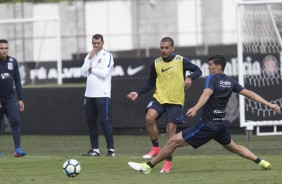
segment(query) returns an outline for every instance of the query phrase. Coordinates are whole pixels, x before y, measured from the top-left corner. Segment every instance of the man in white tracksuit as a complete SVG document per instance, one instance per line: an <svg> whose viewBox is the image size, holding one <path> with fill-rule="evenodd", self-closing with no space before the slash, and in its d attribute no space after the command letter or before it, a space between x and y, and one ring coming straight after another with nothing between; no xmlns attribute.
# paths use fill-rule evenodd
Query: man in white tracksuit
<svg viewBox="0 0 282 184"><path fill-rule="evenodd" d="M100 156L100 153L98 139L98 133L97 122L99 117L99 119L103 129L106 140L107 146L107 156L115 156L113 136L113 132L110 117L110 109L111 87L111 74L113 67L114 63L113 59L112 54L104 49L103 48L104 43L103 36L99 34L95 34L92 38L92 43L93 49L85 58L83 66L81 68L81 76L87 77L86 92L85 90L84 108L89 131L91 147L87 153L81 156Z"/></svg>

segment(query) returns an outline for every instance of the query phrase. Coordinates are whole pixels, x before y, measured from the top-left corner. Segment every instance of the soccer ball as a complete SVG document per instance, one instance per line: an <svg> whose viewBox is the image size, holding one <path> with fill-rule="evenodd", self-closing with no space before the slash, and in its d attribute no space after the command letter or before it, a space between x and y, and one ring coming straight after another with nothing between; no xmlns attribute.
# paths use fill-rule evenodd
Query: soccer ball
<svg viewBox="0 0 282 184"><path fill-rule="evenodd" d="M81 166L79 162L77 160L73 159L68 159L70 160L65 161L63 165L63 172L69 177L74 177L78 175L81 171Z"/></svg>

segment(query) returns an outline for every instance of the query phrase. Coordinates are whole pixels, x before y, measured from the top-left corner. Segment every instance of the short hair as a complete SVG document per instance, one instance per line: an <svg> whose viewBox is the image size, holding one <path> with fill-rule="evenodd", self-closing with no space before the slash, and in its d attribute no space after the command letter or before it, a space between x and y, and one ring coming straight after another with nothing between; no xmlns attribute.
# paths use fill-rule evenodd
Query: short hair
<svg viewBox="0 0 282 184"><path fill-rule="evenodd" d="M171 46L173 47L174 46L174 42L172 38L168 37L163 37L165 38L162 38L161 42L170 42Z"/></svg>
<svg viewBox="0 0 282 184"><path fill-rule="evenodd" d="M101 39L102 42L104 42L103 36L100 34L96 34L94 35L93 35L92 39L97 39L95 40L100 39Z"/></svg>
<svg viewBox="0 0 282 184"><path fill-rule="evenodd" d="M210 57L209 56L208 61L214 60L213 61L215 65L220 65L222 70L223 71L224 71L226 64L226 59L221 55L215 55Z"/></svg>
<svg viewBox="0 0 282 184"><path fill-rule="evenodd" d="M0 43L7 43L8 45L8 41L5 39L0 39Z"/></svg>

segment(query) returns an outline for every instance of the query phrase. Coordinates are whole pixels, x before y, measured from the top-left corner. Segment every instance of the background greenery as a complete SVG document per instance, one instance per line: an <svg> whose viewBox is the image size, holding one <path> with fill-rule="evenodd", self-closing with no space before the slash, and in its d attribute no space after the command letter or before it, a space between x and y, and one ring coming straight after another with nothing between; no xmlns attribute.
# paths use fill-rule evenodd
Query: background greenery
<svg viewBox="0 0 282 184"><path fill-rule="evenodd" d="M164 184L169 183L210 184L235 184L239 183L272 184L276 184L281 183L282 159L281 155L282 151L282 136L256 137L250 142L246 141L244 135L235 135L233 138L236 142L246 146L256 153L259 156L271 162L273 168L269 171L261 170L259 166L250 161L228 152L215 142L213 141L196 150L189 147L185 147L177 149L174 155L172 172L167 174L159 174L162 164L157 165L150 175L145 175L132 170L127 164L128 161L144 162L141 156L149 150L151 145L148 136L115 136L116 153L116 157L105 157L106 151L104 137L100 137L100 145L101 157L82 157L80 155L88 150L89 146L89 140L88 136L36 136L26 135L22 136L22 147L27 151L27 155L22 158L13 158L13 145L11 135L0 135L0 147L4 155L0 160L0 183L13 184L19 183L24 184L41 184L45 183L52 184L58 184L65 183L76 184L97 183L108 184L112 183L119 184L160 183ZM62 167L64 161L71 158L77 159L82 164L82 172L76 178L69 178L63 174ZM164 144L166 140L164 136L160 136L160 143Z"/></svg>

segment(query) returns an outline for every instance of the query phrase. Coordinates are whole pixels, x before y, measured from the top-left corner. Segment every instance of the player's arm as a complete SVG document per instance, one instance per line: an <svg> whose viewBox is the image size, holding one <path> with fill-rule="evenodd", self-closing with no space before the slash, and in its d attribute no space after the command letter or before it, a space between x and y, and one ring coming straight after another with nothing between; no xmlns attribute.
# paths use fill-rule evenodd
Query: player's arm
<svg viewBox="0 0 282 184"><path fill-rule="evenodd" d="M192 84L192 81L198 78L202 75L202 72L198 66L192 63L186 58L184 56L183 61L184 77L186 72L187 71L193 72L192 74L188 75L185 79L184 83L184 87L185 89L189 88Z"/></svg>
<svg viewBox="0 0 282 184"><path fill-rule="evenodd" d="M138 95L140 95L154 88L156 83L157 74L155 68L155 66L154 61L151 65L150 73L149 78L147 82L143 87L138 90L137 91Z"/></svg>
<svg viewBox="0 0 282 184"><path fill-rule="evenodd" d="M128 98L132 100L136 100L138 97L139 96L144 93L150 90L155 87L156 79L157 76L155 68L154 61L151 65L150 73L149 78L146 84L141 88L136 91L131 92L127 95L127 99Z"/></svg>
<svg viewBox="0 0 282 184"><path fill-rule="evenodd" d="M15 84L18 98L19 102L18 101L19 105L19 110L22 112L24 109L24 104L23 100L22 89L21 80L18 67L18 63L16 61L15 63L15 67L13 75L13 77ZM1 103L0 105L1 107Z"/></svg>
<svg viewBox="0 0 282 184"><path fill-rule="evenodd" d="M276 104L271 103L266 100L262 97L256 93L252 91L247 89L244 89L238 93L250 99L259 103L261 103L267 106L277 113L278 113L282 112L280 111L280 107Z"/></svg>
<svg viewBox="0 0 282 184"><path fill-rule="evenodd" d="M15 67L13 73L13 78L15 85L17 93L18 99L18 100L22 100L23 99L22 90L21 80L19 71L18 66L18 64L16 60L15 62Z"/></svg>
<svg viewBox="0 0 282 184"><path fill-rule="evenodd" d="M213 93L213 90L209 88L208 88L204 89L204 90L198 101L196 105L188 110L186 114L189 117L193 117L195 116L197 111L205 104Z"/></svg>
<svg viewBox="0 0 282 184"><path fill-rule="evenodd" d="M81 75L85 77L87 77L87 76L89 72L88 69L89 71L91 60L89 59L88 58L90 54L90 53L85 57L84 62L84 64L82 66L80 72L81 70Z"/></svg>
<svg viewBox="0 0 282 184"><path fill-rule="evenodd" d="M113 63L113 58L111 54L109 53L108 52L107 57L103 57L102 60L103 60L102 63L103 64L102 68L93 67L90 71L89 69L89 73L93 74L101 78L106 78L109 74L110 76L111 69L112 71Z"/></svg>

